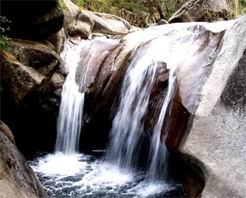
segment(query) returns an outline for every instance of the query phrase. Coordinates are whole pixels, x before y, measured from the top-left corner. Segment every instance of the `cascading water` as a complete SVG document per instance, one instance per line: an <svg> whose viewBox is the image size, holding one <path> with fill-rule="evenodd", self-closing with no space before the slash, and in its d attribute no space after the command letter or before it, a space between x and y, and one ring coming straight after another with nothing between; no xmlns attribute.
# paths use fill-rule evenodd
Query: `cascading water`
<svg viewBox="0 0 246 198"><path fill-rule="evenodd" d="M170 106L180 79L176 79L175 74L181 71L184 66L194 68L194 65L207 65L213 52L209 53L209 49L215 49L219 43L209 41L205 34L200 34L201 29L183 28L179 31L170 29L166 32L150 39L142 45L138 44L131 58L122 82L118 106L112 125L108 149L106 153L106 161L98 159L92 156L77 153L83 113L84 94L79 92L85 89L93 80L87 72L96 73L90 64L102 64L107 56L118 42L114 39L100 38L83 41L76 44L67 42L62 57L69 72L63 88L58 125L58 130L55 154L36 159L31 165L51 197L121 197L125 198L136 197L169 197L169 192L174 191L171 196L183 196L182 186L167 183L168 166L167 151L165 144L165 132ZM161 106L158 111L158 115L153 124L152 132L146 136L150 138L149 164L146 171L139 170L137 166L138 157L143 138L146 134L145 122L148 117L148 110L153 91L160 81L165 81L167 73L169 75L167 88L163 93ZM82 62L86 68L82 72L77 68ZM98 48L102 48L93 56L91 51ZM208 50L206 44L210 47Z"/></svg>
<svg viewBox="0 0 246 198"><path fill-rule="evenodd" d="M81 55L83 50L89 57L88 48L91 48L92 44L101 45L108 43L117 43L117 41L111 40L104 38L100 38L89 41L82 41L77 44L67 42L62 55L66 68L69 72L63 87L59 118L58 119L58 130L56 146L56 153L47 155L36 159L36 161L32 162L32 166L50 196L55 197L94 197L92 198L102 197L158 197L162 194L174 190L176 193L176 188L162 185L147 184L144 179L144 174L140 171L134 173L127 170L123 170L117 166L115 166L110 163L99 160L91 156L78 153L78 143L79 135L82 125L82 119L84 99L84 93L80 93L80 88L85 86L84 84L91 81L85 77L90 69L88 68L84 69L85 73L80 79L76 75L78 71L78 65L82 63L90 65L91 59L81 61ZM142 80L143 82L147 78L155 79L155 73L160 65L150 61L151 68L146 66ZM146 109L148 102L148 95L146 98L146 93L150 92L152 84L147 82L140 95L146 102ZM138 97L136 94L134 99L140 109L143 107L143 103L139 101ZM135 71L135 75L142 72L141 66ZM135 147L130 151L135 152L138 142L135 142ZM132 140L136 139L138 135L133 135ZM132 91L137 88L132 86ZM179 190L175 195L180 195ZM134 61L138 63L138 57ZM129 138L128 144L132 144ZM104 54L108 53L104 49ZM76 78L80 82L78 85ZM136 78L135 81L140 79ZM143 87L137 87L140 89Z"/></svg>
<svg viewBox="0 0 246 198"><path fill-rule="evenodd" d="M108 161L115 163L120 167L129 168L134 166L136 162L139 148L141 144L141 136L144 130L143 123L144 118L146 113L149 101L151 90L153 87L155 81L157 70L159 65L154 61L155 51L150 46L149 48L140 53L135 56L129 67L127 71L121 88L120 103L115 117L113 121L113 124L111 132L110 143L109 149L106 157Z"/></svg>
<svg viewBox="0 0 246 198"><path fill-rule="evenodd" d="M82 119L84 104L84 93L79 92L79 85L75 82L76 71L78 64L80 60L80 52L83 46L79 45L74 45L68 42L66 43L65 48L61 54L62 59L64 60L64 64L68 70L68 75L63 86L59 115L57 125L57 132L56 149L55 147L56 152L60 152L68 154L74 153L78 150L80 133L82 124Z"/></svg>
<svg viewBox="0 0 246 198"><path fill-rule="evenodd" d="M160 180L167 179L168 173L168 162L167 149L163 141L165 138L162 139L162 130L165 117L167 116L168 108L170 104L175 93L176 87L176 78L174 73L174 69L170 70L170 71L168 83L169 84L167 92L167 95L166 95L156 124L155 125L153 132L153 136L151 140L150 151L150 160L149 168L147 174L147 178L153 181L156 180Z"/></svg>
<svg viewBox="0 0 246 198"><path fill-rule="evenodd" d="M160 181L168 178L168 156L167 149L164 143L165 137L163 139L163 130L166 126L164 124L169 115L169 109L176 90L177 80L175 76L175 71L180 69L180 66L184 67L193 65L198 63L204 66L210 58L206 56L202 58L196 54L201 48L202 44L206 39L199 29L188 28L184 31L177 31L172 35L168 34L155 38L135 54L133 59L130 64L127 71L122 84L119 105L113 123L110 138L110 142L106 156L107 161L115 164L120 167L129 170L135 167L138 159L138 154L142 141L142 136L144 136L144 126L149 103L150 99L151 91L158 81L157 75L160 75L158 71L166 68L160 68L166 65L169 71L168 85L167 90L163 96L164 100L157 120L153 128L149 154L149 164L146 175L146 178L151 181ZM211 44L216 46L216 43Z"/></svg>

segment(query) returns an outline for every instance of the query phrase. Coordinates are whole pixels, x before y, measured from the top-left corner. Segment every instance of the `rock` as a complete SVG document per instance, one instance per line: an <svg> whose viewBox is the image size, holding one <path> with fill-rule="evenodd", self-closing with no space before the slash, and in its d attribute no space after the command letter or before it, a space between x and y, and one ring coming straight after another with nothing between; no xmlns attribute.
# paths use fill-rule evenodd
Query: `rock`
<svg viewBox="0 0 246 198"><path fill-rule="evenodd" d="M64 10L65 16L64 23L64 27L65 33L67 36L71 36L73 37L78 36L82 38L91 38L92 35L103 35L107 36L112 35L122 35L126 34L135 29L134 27L130 25L130 23L123 19L114 15L104 13L100 13L92 12L84 10L81 11L78 7L69 0L64 0L64 3L66 7Z"/></svg>
<svg viewBox="0 0 246 198"><path fill-rule="evenodd" d="M232 17L232 11L226 0L215 0L217 1L209 0L189 0L178 10L177 10L169 20L169 23L179 22L183 22L204 21L210 21L208 22L219 20L226 20Z"/></svg>
<svg viewBox="0 0 246 198"><path fill-rule="evenodd" d="M168 24L168 21L167 21L163 19L162 19L156 23L158 24L156 25L163 25Z"/></svg>
<svg viewBox="0 0 246 198"><path fill-rule="evenodd" d="M88 47L88 48L82 50L80 57L81 56L82 57L77 68L76 75L76 80L77 84L80 84L80 88L81 92L85 92L86 90L87 89L100 80L100 84L103 79L109 78L108 77L112 71L111 70L111 65L109 64L104 64L104 61L108 59L111 51L112 52L117 47L118 43L119 42L115 39L96 39L91 41ZM82 87L81 83L79 83L83 81L84 86ZM86 72L86 76L84 75Z"/></svg>
<svg viewBox="0 0 246 198"><path fill-rule="evenodd" d="M75 24L78 16L81 12L79 8L72 2L69 0L65 0L63 1L66 7L64 10L64 26L65 34L68 35L72 28Z"/></svg>
<svg viewBox="0 0 246 198"><path fill-rule="evenodd" d="M25 155L32 155L41 150L52 150L56 134L56 120L59 109L60 94L62 85L59 83L54 83L53 77L56 72L60 73L60 65L61 61L52 44L46 41L39 41L41 42L16 39L10 39L9 44L9 52L1 52L1 95L1 117L11 128L15 136L15 140L18 147Z"/></svg>
<svg viewBox="0 0 246 198"><path fill-rule="evenodd" d="M1 13L2 16L6 16L11 22L9 25L11 31L7 34L11 37L29 39L45 39L57 32L62 28L63 24L63 12L58 4L58 0L40 1L42 0L34 1L13 1L3 0L1 3L2 12Z"/></svg>
<svg viewBox="0 0 246 198"><path fill-rule="evenodd" d="M16 104L20 103L25 97L29 93L40 88L41 85L50 79L55 69L59 66L60 62L60 58L55 52L51 50L49 46L36 42L29 41L23 40L18 40L14 39L9 41L9 49L11 52L6 53L2 52L1 69L2 78L1 79L2 88L6 91L13 102Z"/></svg>
<svg viewBox="0 0 246 198"><path fill-rule="evenodd" d="M87 38L91 36L91 34L100 35L123 35L128 33L131 31L133 31L134 27L130 25L127 21L124 20L119 17L110 14L100 13L95 13L88 11L82 11L79 15L77 20L75 26L71 28L70 33L71 36L79 36L83 38Z"/></svg>
<svg viewBox="0 0 246 198"><path fill-rule="evenodd" d="M18 61L15 57L10 54L4 54L3 56L2 54L3 61L1 61L1 84L6 93L7 91L10 98L10 100L17 104L21 102L28 93L32 91L37 87L41 85L41 84L45 79L46 78L34 69L30 67L28 67L19 62Z"/></svg>
<svg viewBox="0 0 246 198"><path fill-rule="evenodd" d="M86 79L84 79L86 83L85 87L80 87L82 91L86 90L85 113L84 119L85 119L84 132L81 133L81 145L88 145L93 147L94 136L98 135L97 130L101 131L102 138L97 138L99 139L96 146L100 145L99 141L106 138L105 137L110 129L110 123L114 110L117 99L119 92L121 81L124 77L126 71L130 61L147 46L153 39L163 37L163 35L170 37L177 35L180 30L187 31L188 35L179 41L186 43L189 36L198 34L198 36L194 38L196 45L194 44L194 51L189 57L191 58L196 55L197 59L193 65L194 71L199 71L197 75L192 76L190 71L183 75L189 79L194 79L194 76L202 80L200 69L205 65L213 61L217 51L216 50L221 40L221 33L214 33L210 31L205 26L208 24L198 24L185 24L179 25L175 24L164 26L154 26L142 31L135 31L121 38L118 43L111 45L111 39L97 39L86 42L92 42L83 49L81 56L86 58L81 59L79 69L77 69L76 78L78 84L80 84L82 74L84 74L87 70L89 72ZM156 117L158 111L156 105L157 103L162 104L163 93L159 90L167 86L167 72L163 72L166 74L160 74L158 78L161 82L153 89L153 93L151 95L151 103L148 114L150 118L145 124L146 126L146 131L151 133L153 125L152 117ZM177 106L176 115L178 115L181 111L189 115L180 100ZM179 144L183 136L183 134L174 141ZM88 144L89 138L87 137L91 136L92 141L91 145ZM176 49L175 44L169 48ZM178 122L178 120L174 120L173 123ZM187 58L187 65L190 65ZM180 120L182 121L183 117L181 115ZM198 97L193 97L195 101ZM200 83L199 88L201 87L202 83ZM83 137L86 133L88 136ZM204 46L200 49L200 45ZM96 58L101 54L100 58ZM192 80L191 84L195 84ZM178 129L183 132L183 129ZM197 56L198 53L202 54ZM186 97L189 98L190 94ZM191 75L186 75L190 73Z"/></svg>
<svg viewBox="0 0 246 198"><path fill-rule="evenodd" d="M13 135L11 131L7 125L3 122L0 120L0 131L14 143L15 143L15 140Z"/></svg>
<svg viewBox="0 0 246 198"><path fill-rule="evenodd" d="M64 28L63 27L60 31L52 35L48 38L48 41L52 43L54 47L57 54L60 54L63 48L63 47L66 37Z"/></svg>
<svg viewBox="0 0 246 198"><path fill-rule="evenodd" d="M12 133L6 125L1 121L0 124L0 171L1 175L0 184L1 197L6 198L29 198L40 197L44 198L48 196L39 182L30 166L27 163L22 155L17 149L13 141L7 137L9 136L13 137ZM8 134L8 136L5 135Z"/></svg>
<svg viewBox="0 0 246 198"><path fill-rule="evenodd" d="M19 62L38 71L40 74L46 77L51 77L54 72L55 69L57 69L61 62L61 58L60 57L55 51L55 50L51 44L43 42L44 43L25 40L15 39L13 39L9 41L9 49L13 54Z"/></svg>
<svg viewBox="0 0 246 198"><path fill-rule="evenodd" d="M245 82L246 74L246 39L244 35L246 34L246 17L244 16L237 20L233 26L226 31L222 41L222 45L220 51L213 64L211 72L202 88L200 101L195 115L189 119L190 126L187 131L188 138L184 139L180 151L198 159L203 165L203 170L205 174L206 182L201 197L245 197L246 181L245 155L246 151L246 107L246 86Z"/></svg>

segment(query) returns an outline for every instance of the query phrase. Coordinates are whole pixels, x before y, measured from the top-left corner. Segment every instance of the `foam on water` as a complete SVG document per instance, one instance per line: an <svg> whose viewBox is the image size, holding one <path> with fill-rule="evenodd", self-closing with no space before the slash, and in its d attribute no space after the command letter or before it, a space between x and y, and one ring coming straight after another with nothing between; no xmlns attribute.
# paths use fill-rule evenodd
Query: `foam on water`
<svg viewBox="0 0 246 198"><path fill-rule="evenodd" d="M166 183L149 183L144 180L144 174L141 172L135 172L135 173L120 169L118 167L88 155L78 154L69 155L60 153L51 154L38 158L31 163L32 167L44 186L46 190L51 197L94 197L92 198L101 197L123 197L127 198L134 197L160 197L167 192L174 190L177 190L177 187L165 184Z"/></svg>
<svg viewBox="0 0 246 198"><path fill-rule="evenodd" d="M57 153L55 154L49 154L42 158L37 159L37 163L33 168L35 172L39 172L44 174L48 176L56 176L60 175L65 176L72 176L77 174L83 169L86 167L86 163L83 162L78 160L82 157L81 156L80 154L69 154Z"/></svg>

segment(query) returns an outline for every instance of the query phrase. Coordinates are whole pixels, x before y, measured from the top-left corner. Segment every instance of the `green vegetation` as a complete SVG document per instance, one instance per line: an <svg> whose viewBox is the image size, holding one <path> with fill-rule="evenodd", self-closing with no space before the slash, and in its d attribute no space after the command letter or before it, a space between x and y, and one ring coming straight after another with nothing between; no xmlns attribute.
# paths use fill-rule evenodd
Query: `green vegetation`
<svg viewBox="0 0 246 198"><path fill-rule="evenodd" d="M236 17L241 15L246 14L246 0L231 0L229 1L233 9L234 16L236 16Z"/></svg>
<svg viewBox="0 0 246 198"><path fill-rule="evenodd" d="M59 3L59 4L62 9L63 10L67 9L66 4L65 5L64 0L60 0Z"/></svg>
<svg viewBox="0 0 246 198"><path fill-rule="evenodd" d="M80 7L92 10L92 11L105 12L113 13L117 13L117 11L123 8L133 12L141 11L148 11L153 7L159 7L163 12L164 16L166 19L170 17L183 3L187 1L188 0L148 0L150 1L132 0L72 0L74 3ZM228 0L233 9L235 17L236 16L244 14L245 14L246 10L246 0Z"/></svg>
<svg viewBox="0 0 246 198"><path fill-rule="evenodd" d="M8 46L8 39L6 35L9 30L10 32L9 25L10 21L4 16L0 16L0 50L6 50Z"/></svg>
<svg viewBox="0 0 246 198"><path fill-rule="evenodd" d="M241 15L242 15L246 14L246 0L228 0L228 2L232 9L233 13L233 17L235 18Z"/></svg>
<svg viewBox="0 0 246 198"><path fill-rule="evenodd" d="M164 18L168 19L186 0L153 0L147 1L135 0L72 0L74 3L80 7L90 10L98 12L103 12L115 14L119 13L119 10L123 8L127 10L133 12L137 13L135 12L145 11L150 13L154 9L152 8L157 8Z"/></svg>
<svg viewBox="0 0 246 198"><path fill-rule="evenodd" d="M91 1L89 0L72 0L74 3L80 7L84 7Z"/></svg>
<svg viewBox="0 0 246 198"><path fill-rule="evenodd" d="M109 13L117 15L121 15L119 11L123 8L131 12L136 13L143 12L143 11L151 14L152 13L158 11L161 17L167 20L172 16L174 12L178 10L187 0L71 0L80 7L84 9L86 9L97 12L102 12ZM246 14L246 0L227 0L233 11L233 15L227 17L232 18L237 17L241 15Z"/></svg>

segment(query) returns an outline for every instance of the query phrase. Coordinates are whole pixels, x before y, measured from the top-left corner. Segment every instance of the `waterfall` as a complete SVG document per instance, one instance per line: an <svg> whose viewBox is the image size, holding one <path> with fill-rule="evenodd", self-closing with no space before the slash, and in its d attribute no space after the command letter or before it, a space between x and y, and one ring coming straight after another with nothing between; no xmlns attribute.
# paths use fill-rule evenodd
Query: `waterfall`
<svg viewBox="0 0 246 198"><path fill-rule="evenodd" d="M168 82L168 89L157 121L154 128L153 132L153 136L151 140L150 151L150 160L149 168L147 174L147 178L151 180L158 180L167 179L168 171L168 163L167 149L165 143L162 141L166 139L162 137L162 130L164 122L164 120L168 115L169 117L168 110L169 106L171 103L175 93L176 89L176 78L174 73L174 69L171 69L170 72Z"/></svg>
<svg viewBox="0 0 246 198"><path fill-rule="evenodd" d="M144 122L148 107L151 91L156 83L159 73L165 69L165 65L163 57L160 53L160 48L159 41L158 39L152 42L136 53L128 68L123 81L120 94L120 100L116 115L113 121L111 130L108 151L106 155L106 159L120 167L128 168L132 168L135 166L138 159L138 152L140 147L144 130Z"/></svg>
<svg viewBox="0 0 246 198"><path fill-rule="evenodd" d="M75 82L76 70L80 60L80 52L84 45L78 44L80 45L75 45L69 42L66 42L64 49L61 55L64 62L65 66L68 70L68 75L64 83L61 97L61 101L58 120L57 125L57 132L56 149L55 147L56 152L61 152L69 154L74 153L78 150L80 133L82 124L82 119L84 103L84 93L79 92L79 85Z"/></svg>
<svg viewBox="0 0 246 198"><path fill-rule="evenodd" d="M109 53L110 49L114 47L119 42L115 39L108 39L105 37L101 37L90 40L72 41L74 42L66 41L64 49L61 55L65 67L68 71L68 75L63 86L59 115L57 125L57 129L56 152L60 152L68 154L74 154L78 151L80 134L83 120L82 120L84 105L85 93L84 93L88 85L90 85L93 81L101 63L102 63L104 59Z"/></svg>
<svg viewBox="0 0 246 198"><path fill-rule="evenodd" d="M161 35L151 40L151 41L137 49L124 77L120 94L118 107L113 121L108 148L106 155L106 159L110 162L124 169L135 169L138 156L144 134L146 136L144 121L145 122L151 95L151 91L157 83L162 70L169 69L168 87L163 96L163 102L158 116L154 124L150 142L149 163L146 174L146 178L152 181L166 179L168 174L168 153L165 143L165 136L164 134L169 114L170 105L175 94L178 81L175 74L186 67L195 68L199 71L196 75L199 81L200 72L204 72L200 69L202 65L206 65L210 60L210 55L215 52L207 53L208 49L202 47L207 41L207 35L202 32L200 27L190 27L176 32ZM215 48L216 42L211 41L208 46ZM201 58L200 54L205 55Z"/></svg>
<svg viewBox="0 0 246 198"><path fill-rule="evenodd" d="M155 28L129 34L122 39L108 38L95 38L91 40L82 40L76 43L67 41L64 50L61 55L63 59L65 67L68 71L68 75L63 86L59 116L57 124L57 130L56 153L37 158L32 167L41 179L51 197L170 197L169 192L175 197L183 197L183 187L175 176L169 178L169 152L165 144L165 140L169 126L169 116L171 112L172 102L177 93L182 96L182 103L192 110L196 109L197 96L201 87L204 73L209 71L209 66L213 61L219 47L221 37L208 31L200 25L179 27L171 25L163 27L163 31L155 31ZM110 133L107 150L103 159L78 152L80 133L83 123L83 109L86 89L93 95L94 88L103 87L102 97L95 96L95 100L108 96L108 89L112 95L111 85L114 86L115 73L123 77L120 88L120 92L115 101L114 116ZM95 101L92 100L89 112ZM86 120L90 120L90 114ZM141 164L143 160L145 164Z"/></svg>

